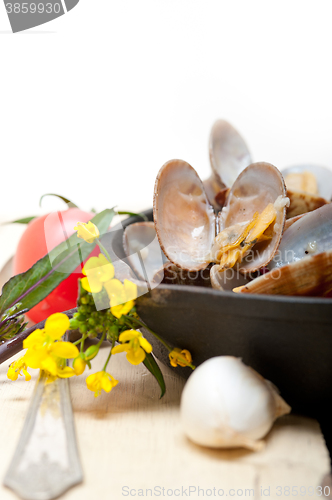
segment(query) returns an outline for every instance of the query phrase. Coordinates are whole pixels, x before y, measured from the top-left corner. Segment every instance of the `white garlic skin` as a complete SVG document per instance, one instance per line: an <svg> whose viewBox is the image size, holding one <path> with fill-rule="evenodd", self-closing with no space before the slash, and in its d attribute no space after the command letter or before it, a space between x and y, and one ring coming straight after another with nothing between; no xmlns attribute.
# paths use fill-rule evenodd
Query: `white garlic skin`
<svg viewBox="0 0 332 500"><path fill-rule="evenodd" d="M272 385L249 367L242 363L241 359L229 356L221 356L209 359L195 369L189 378L182 393L180 410L182 426L185 433L191 440L198 444L211 447L235 447L244 446L251 449L260 449L263 443L259 441L270 429L274 421L277 417L289 412L290 408L278 394Z"/></svg>

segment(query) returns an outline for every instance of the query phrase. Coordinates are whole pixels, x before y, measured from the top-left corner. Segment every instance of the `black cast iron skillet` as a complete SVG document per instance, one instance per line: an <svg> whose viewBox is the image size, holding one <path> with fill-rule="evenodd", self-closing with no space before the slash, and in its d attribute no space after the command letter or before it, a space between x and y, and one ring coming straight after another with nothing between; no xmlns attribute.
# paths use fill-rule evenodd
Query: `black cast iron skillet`
<svg viewBox="0 0 332 500"><path fill-rule="evenodd" d="M162 284L137 300L137 312L145 323L172 345L190 350L194 362L197 366L210 357L221 355L230 355L242 358L245 363L258 371L261 375L275 384L284 398L294 411L319 419L322 426L329 449L331 449L331 425L329 417L329 405L332 401L332 299L259 295L242 295L214 290L209 288ZM104 240L114 259L124 259L125 255L122 241L124 229L120 226L105 236ZM155 356L169 366L167 350L147 332L145 334L153 345ZM187 378L191 372L190 368L175 368L178 374ZM122 222L123 227L143 219L136 217L131 217ZM149 220L153 220L152 209L145 212Z"/></svg>

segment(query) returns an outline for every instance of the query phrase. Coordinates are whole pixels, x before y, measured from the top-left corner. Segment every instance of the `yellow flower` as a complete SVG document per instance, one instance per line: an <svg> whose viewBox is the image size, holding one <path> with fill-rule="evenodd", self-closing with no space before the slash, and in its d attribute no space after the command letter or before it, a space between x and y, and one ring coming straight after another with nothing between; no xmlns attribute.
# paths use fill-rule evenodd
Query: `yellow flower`
<svg viewBox="0 0 332 500"><path fill-rule="evenodd" d="M87 261L82 270L83 274L87 277L81 279L81 284L85 290L91 293L97 293L101 291L103 286L107 281L111 280L114 276L114 267L107 259L104 255L100 253L98 257L92 257Z"/></svg>
<svg viewBox="0 0 332 500"><path fill-rule="evenodd" d="M78 238L84 239L87 243L93 243L96 238L99 238L100 233L99 232L98 227L95 225L90 221L88 223L80 222L78 222L76 227L73 229L77 230L77 234Z"/></svg>
<svg viewBox="0 0 332 500"><path fill-rule="evenodd" d="M66 359L75 358L80 354L76 346L69 342L63 342L59 340L70 327L69 319L65 314L59 313L55 313L47 319L43 330L37 329L24 340L22 348L27 349L24 359L26 366L36 369L44 370L49 376L54 377L67 378L75 375L75 371L71 368L66 366Z"/></svg>
<svg viewBox="0 0 332 500"><path fill-rule="evenodd" d="M126 330L120 334L119 339L120 342L124 342L123 344L113 347L112 354L123 352L127 352L126 356L128 361L133 365L137 365L144 361L147 353L152 353L152 347L150 343L142 336L141 332L134 330Z"/></svg>
<svg viewBox="0 0 332 500"><path fill-rule="evenodd" d="M102 371L89 375L86 380L87 387L90 391L94 392L95 397L98 397L101 393L102 389L103 390L108 393L118 384L118 380L115 380L113 376L108 373L104 371Z"/></svg>
<svg viewBox="0 0 332 500"><path fill-rule="evenodd" d="M117 279L113 279L104 284L104 286L110 299L111 311L113 315L119 319L121 316L126 314L134 307L135 303L134 301L137 297L137 285L130 281L125 279L123 284Z"/></svg>
<svg viewBox="0 0 332 500"><path fill-rule="evenodd" d="M31 375L29 374L27 370L27 366L25 360L25 356L22 356L17 360L10 364L7 374L7 377L11 380L16 381L19 375L22 376L21 370L22 371L26 381L28 381L31 379Z"/></svg>
<svg viewBox="0 0 332 500"><path fill-rule="evenodd" d="M177 365L182 366L180 367L190 366L192 359L191 353L187 350L186 349L182 350L178 348L174 348L169 354L170 363L172 367L177 367Z"/></svg>

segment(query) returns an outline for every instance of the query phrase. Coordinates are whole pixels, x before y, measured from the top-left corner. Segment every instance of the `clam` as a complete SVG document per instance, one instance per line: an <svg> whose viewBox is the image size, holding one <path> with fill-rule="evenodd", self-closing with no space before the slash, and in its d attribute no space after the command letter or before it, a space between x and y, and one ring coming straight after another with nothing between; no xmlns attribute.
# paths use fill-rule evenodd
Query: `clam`
<svg viewBox="0 0 332 500"><path fill-rule="evenodd" d="M212 253L218 252L218 245L226 230L232 229L234 234L237 234L237 228L241 231L241 226L246 224L253 219L256 213L262 214L267 207L272 205L275 212L275 219L270 229L269 238L256 244L253 249L245 259L240 262L238 269L243 274L253 272L266 265L270 262L278 248L284 228L287 200L285 186L282 175L278 169L269 163L263 162L251 164L238 176L229 193L226 205L218 215L218 227L219 233L215 241L212 249Z"/></svg>
<svg viewBox="0 0 332 500"><path fill-rule="evenodd" d="M244 140L235 128L225 120L217 120L213 126L210 134L209 149L210 160L212 171L211 177L204 182L204 187L210 203L217 208L220 206L220 203L216 202L215 197L219 192L225 188L231 187L240 172L251 163L251 156L247 146Z"/></svg>
<svg viewBox="0 0 332 500"><path fill-rule="evenodd" d="M209 263L208 255L215 236L215 219L214 210L210 205L204 190L203 184L195 170L187 162L180 160L171 160L163 165L158 174L155 185L153 210L155 226L160 245L164 253L171 262L180 268L191 271L196 271L206 268Z"/></svg>
<svg viewBox="0 0 332 500"><path fill-rule="evenodd" d="M191 272L204 269L211 263L217 263L211 276L212 285L218 288L222 287L223 278L217 274L239 263L237 269L244 274L249 273L267 265L274 255L280 242L285 220L285 206L288 200L285 196L285 187L281 173L273 165L263 162L250 165L238 176L229 193L226 205L218 217L218 235L215 237L216 225L216 217L212 208L209 204L201 181L195 170L186 162L179 160L172 160L162 167L156 179L154 203L154 218L156 230L160 245L164 253L171 262L180 268ZM254 246L254 252L250 251Z"/></svg>
<svg viewBox="0 0 332 500"><path fill-rule="evenodd" d="M160 247L153 222L148 221L144 222L139 222L132 224L125 229L123 236L123 245L127 258L128 263L139 278L146 281L151 284L156 274L163 266L166 259Z"/></svg>
<svg viewBox="0 0 332 500"><path fill-rule="evenodd" d="M287 194L290 199L290 206L287 212L287 218L291 218L298 215L312 211L326 204L331 200L332 194L332 171L325 167L314 165L306 165L305 164L286 168L282 172L285 178L285 182L287 187Z"/></svg>
<svg viewBox="0 0 332 500"><path fill-rule="evenodd" d="M332 289L332 204L328 204L303 216L293 223L285 232L277 253L269 265L270 272L256 279L235 291L247 293L293 295L300 295L319 296L328 294Z"/></svg>

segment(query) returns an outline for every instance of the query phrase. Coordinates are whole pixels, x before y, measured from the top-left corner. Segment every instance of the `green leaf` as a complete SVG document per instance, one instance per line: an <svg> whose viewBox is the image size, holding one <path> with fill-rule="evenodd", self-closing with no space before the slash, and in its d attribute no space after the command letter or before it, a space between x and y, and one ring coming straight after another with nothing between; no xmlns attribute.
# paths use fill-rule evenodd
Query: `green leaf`
<svg viewBox="0 0 332 500"><path fill-rule="evenodd" d="M40 302L77 268L88 256L92 251L96 245L95 243L90 244L81 239L79 239L75 233L70 238L63 242L52 250L27 271L12 278L4 285L2 294L0 297L0 315L6 310L11 307L17 302L21 303L20 309L30 309ZM90 219L98 228L101 235L106 232L110 224L115 213L113 209L107 209Z"/></svg>
<svg viewBox="0 0 332 500"><path fill-rule="evenodd" d="M37 217L38 216L30 216L32 217L28 217L12 221L8 221L1 224L2 225L10 224L15 223L23 224L27 224Z"/></svg>
<svg viewBox="0 0 332 500"><path fill-rule="evenodd" d="M162 398L166 392L166 388L164 379L161 371L155 359L151 353L146 353L146 356L143 362L146 367L155 378L160 386L161 392L160 398Z"/></svg>
<svg viewBox="0 0 332 500"><path fill-rule="evenodd" d="M70 200L63 196L57 194L51 193L47 193L41 196L43 197L40 198L39 205L40 207L42 201L45 196L54 196L59 198L65 202L68 206L70 208L80 208Z"/></svg>
<svg viewBox="0 0 332 500"><path fill-rule="evenodd" d="M141 213L137 213L125 211L118 211L117 213L120 215L127 215L137 217L141 217L143 220L148 221L148 217L145 215Z"/></svg>

